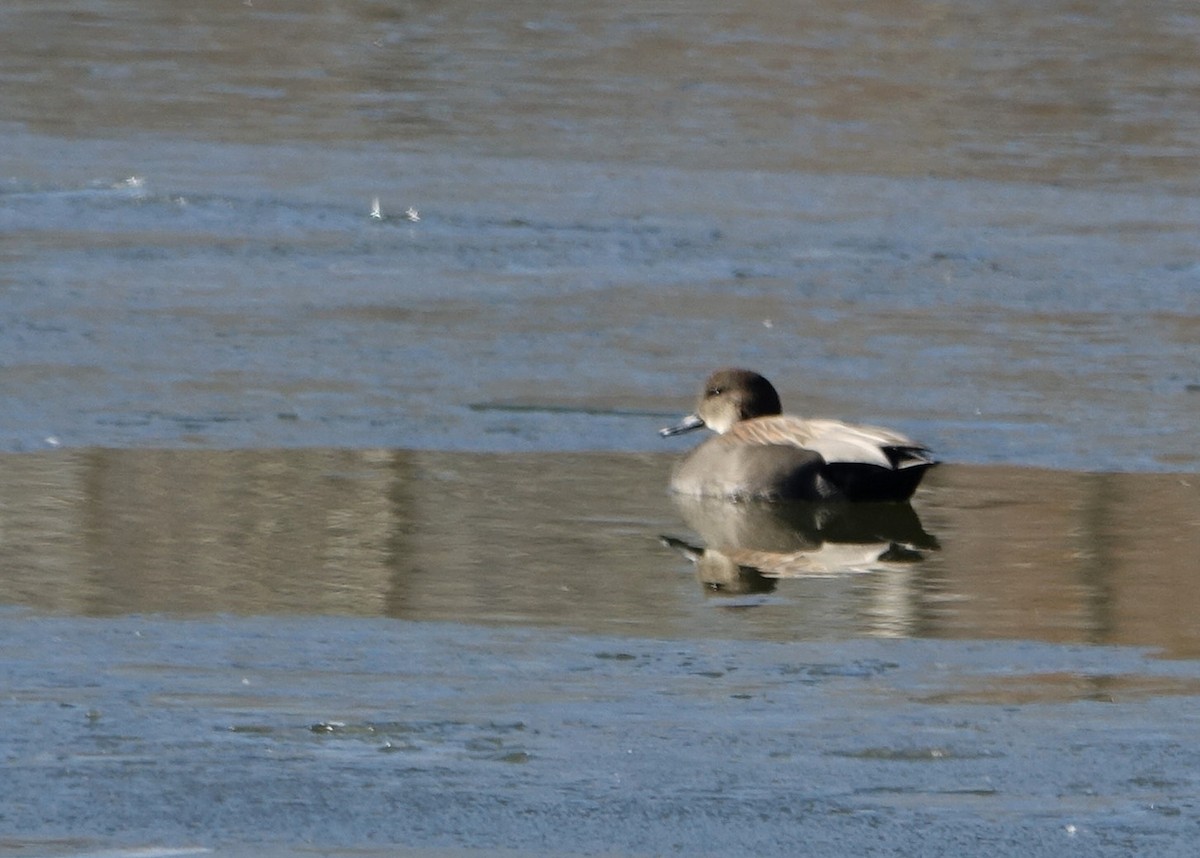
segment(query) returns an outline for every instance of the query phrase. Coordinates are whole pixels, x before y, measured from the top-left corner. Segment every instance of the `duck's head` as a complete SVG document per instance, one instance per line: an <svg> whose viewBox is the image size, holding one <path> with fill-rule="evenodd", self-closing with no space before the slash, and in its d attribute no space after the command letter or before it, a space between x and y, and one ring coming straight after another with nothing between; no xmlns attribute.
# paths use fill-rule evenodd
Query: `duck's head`
<svg viewBox="0 0 1200 858"><path fill-rule="evenodd" d="M661 429L659 434L666 438L705 426L721 435L739 421L760 417L780 414L782 409L778 393L767 379L751 370L726 368L713 372L704 383L694 413L687 416L677 425Z"/></svg>

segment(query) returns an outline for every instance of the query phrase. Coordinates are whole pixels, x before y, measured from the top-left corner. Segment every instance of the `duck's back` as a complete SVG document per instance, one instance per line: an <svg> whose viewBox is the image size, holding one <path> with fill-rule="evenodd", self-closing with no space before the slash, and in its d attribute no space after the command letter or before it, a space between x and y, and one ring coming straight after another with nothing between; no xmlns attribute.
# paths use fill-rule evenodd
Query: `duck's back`
<svg viewBox="0 0 1200 858"><path fill-rule="evenodd" d="M934 460L924 446L901 434L881 427L824 419L807 419L786 415L755 418L739 422L721 437L730 444L777 445L793 446L816 452L828 463L867 464L896 469L922 464L932 464Z"/></svg>

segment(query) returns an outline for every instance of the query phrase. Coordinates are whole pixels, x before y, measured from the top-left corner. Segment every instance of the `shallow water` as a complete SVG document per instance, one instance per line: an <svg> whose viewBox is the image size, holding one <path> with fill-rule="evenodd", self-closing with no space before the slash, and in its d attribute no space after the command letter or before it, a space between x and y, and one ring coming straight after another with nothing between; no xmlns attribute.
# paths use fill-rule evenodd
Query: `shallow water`
<svg viewBox="0 0 1200 858"><path fill-rule="evenodd" d="M150 451L94 450L0 456L3 468L0 602L50 614L99 617L133 614L387 617L559 628L572 633L791 641L861 637L1037 640L1147 647L1173 657L1200 658L1200 595L1193 586L1200 552L1200 479L1171 474L1083 474L1035 469L946 465L932 471L911 506L680 504L664 491L673 457L606 453L474 454L386 450ZM692 549L709 549L698 565Z"/></svg>
<svg viewBox="0 0 1200 858"><path fill-rule="evenodd" d="M102 449L3 456L1 601L7 604L0 654L8 680L5 784L0 789L12 854L61 855L162 844L230 854L307 844L333 854L381 845L548 854L788 854L821 843L912 855L931 835L970 854L1057 854L1076 842L1091 855L1126 855L1130 841L1159 854L1185 854L1196 831L1195 697L1200 694L1200 627L1193 583L1200 530L1195 481L1178 475L1096 474L950 465L935 470L910 506L678 505L663 491L671 457L623 454L484 454L370 450L127 451Z"/></svg>
<svg viewBox="0 0 1200 858"><path fill-rule="evenodd" d="M1197 452L1200 182L1200 15L1184 4L914 2L614 4L321 1L177 4L127 0L31 1L0 6L0 398L0 713L0 855L795 855L1192 855L1197 837ZM654 434L687 407L702 376L717 364L749 365L775 379L790 410L896 425L945 457L908 510L701 508L671 503L663 489L672 457L687 447Z"/></svg>

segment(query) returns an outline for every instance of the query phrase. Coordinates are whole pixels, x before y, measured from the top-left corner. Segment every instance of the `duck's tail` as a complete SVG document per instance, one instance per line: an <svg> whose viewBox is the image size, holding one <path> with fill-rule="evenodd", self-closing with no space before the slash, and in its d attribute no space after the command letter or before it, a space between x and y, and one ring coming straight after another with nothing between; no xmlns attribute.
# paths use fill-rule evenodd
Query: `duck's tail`
<svg viewBox="0 0 1200 858"><path fill-rule="evenodd" d="M896 471L914 468L923 470L938 464L939 462L927 448L917 445L910 446L888 446L881 448Z"/></svg>

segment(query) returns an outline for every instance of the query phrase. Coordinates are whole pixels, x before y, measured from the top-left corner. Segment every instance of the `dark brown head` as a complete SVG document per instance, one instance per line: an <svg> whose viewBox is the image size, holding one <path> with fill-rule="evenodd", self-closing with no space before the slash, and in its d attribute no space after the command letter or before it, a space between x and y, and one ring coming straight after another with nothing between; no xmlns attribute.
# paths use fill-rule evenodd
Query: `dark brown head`
<svg viewBox="0 0 1200 858"><path fill-rule="evenodd" d="M768 380L756 373L748 370L725 367L712 373L705 382L698 400L695 413L684 418L681 424L660 431L664 437L706 426L719 434L726 432L737 422L763 416L779 415L782 411L780 400L777 392Z"/></svg>

